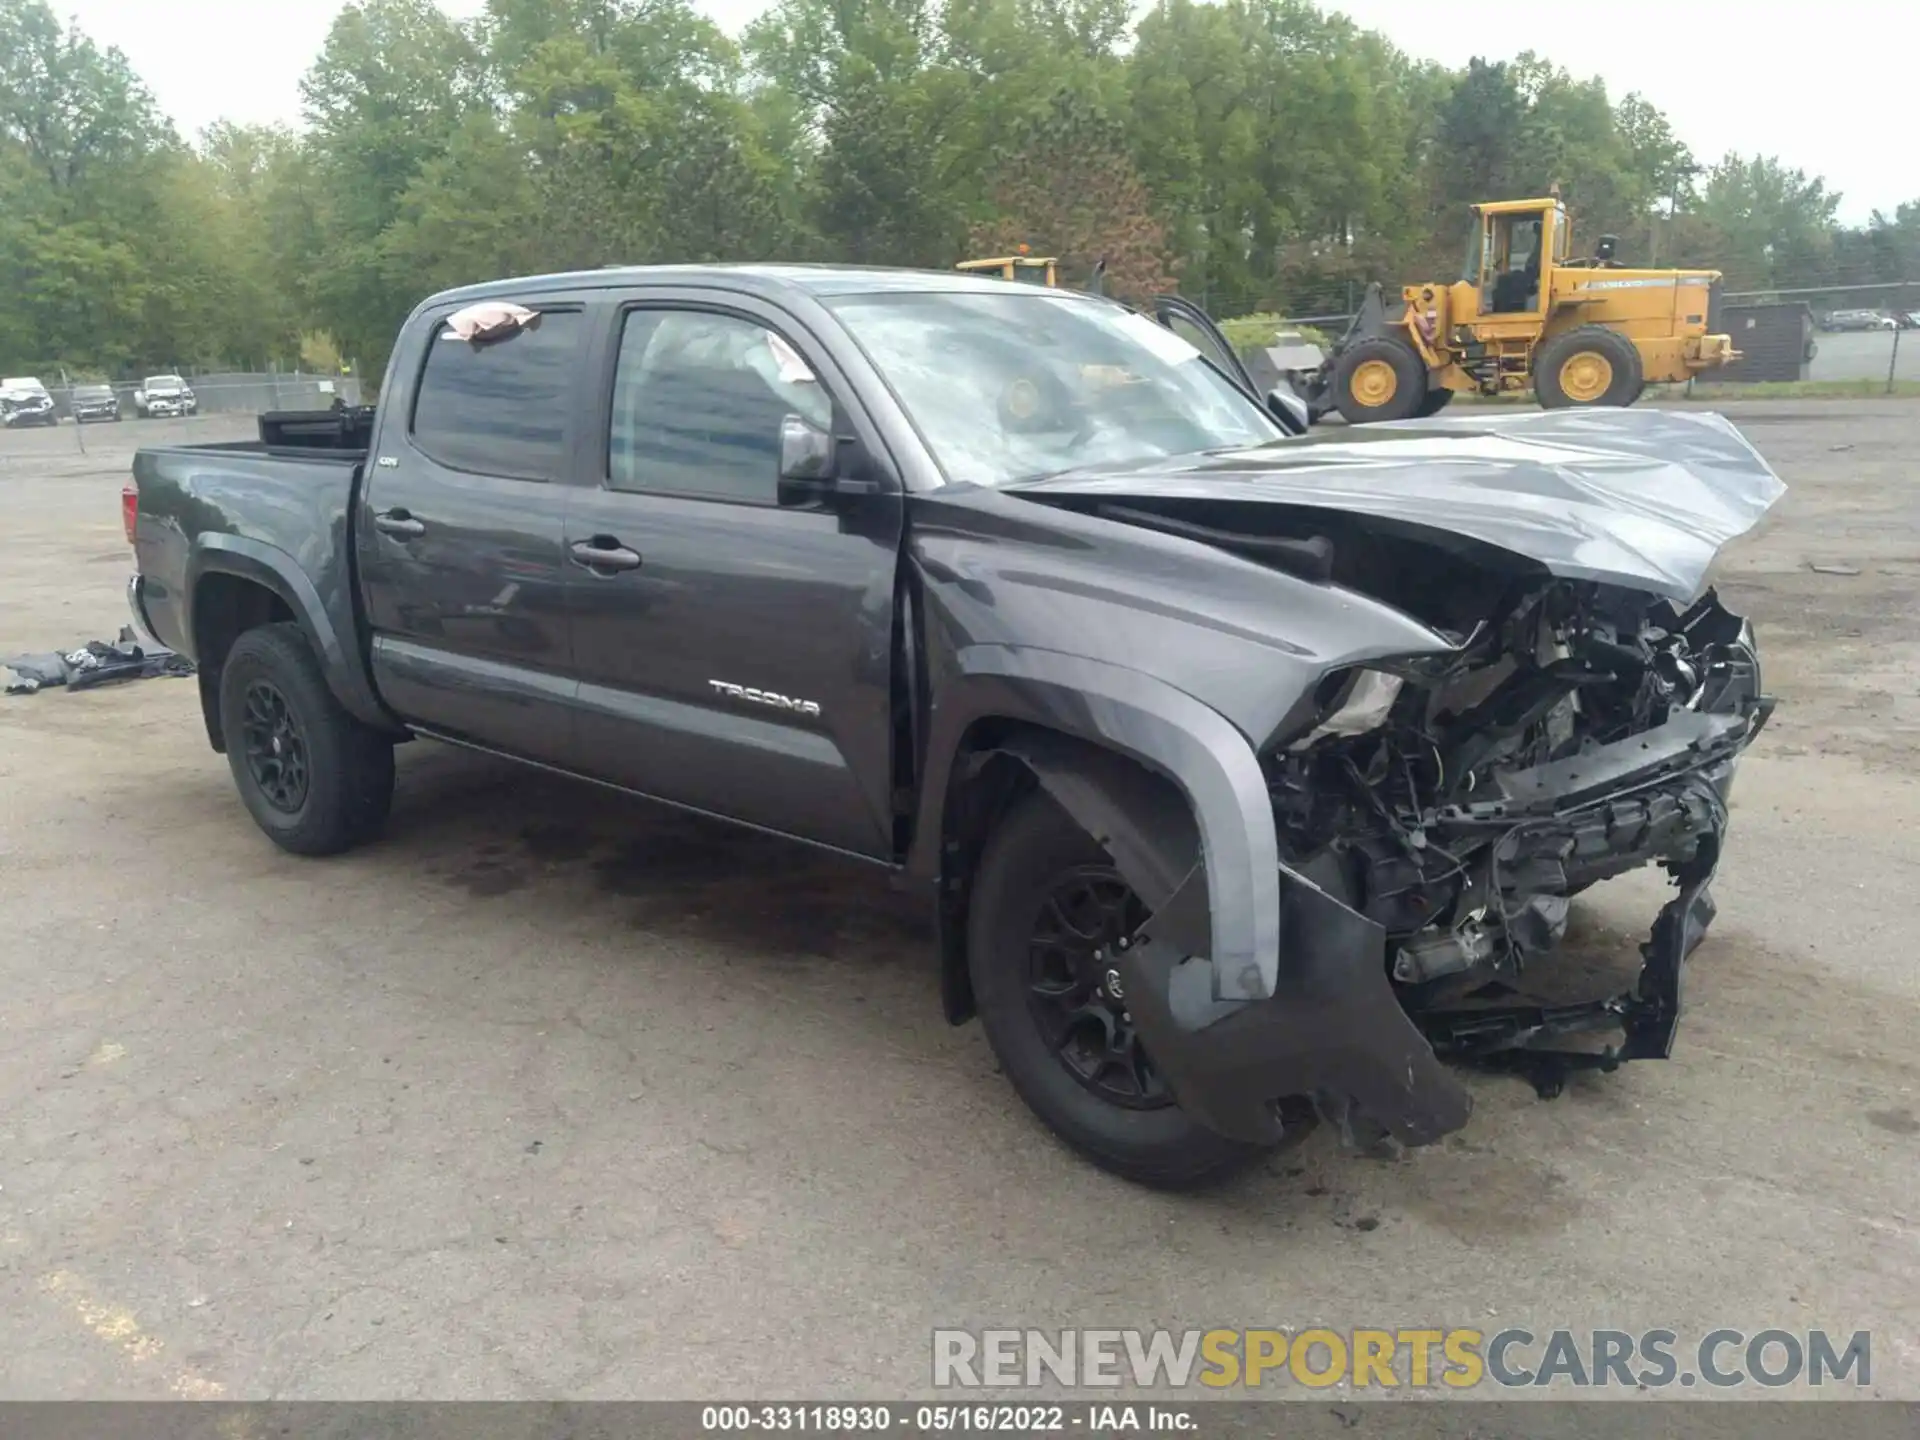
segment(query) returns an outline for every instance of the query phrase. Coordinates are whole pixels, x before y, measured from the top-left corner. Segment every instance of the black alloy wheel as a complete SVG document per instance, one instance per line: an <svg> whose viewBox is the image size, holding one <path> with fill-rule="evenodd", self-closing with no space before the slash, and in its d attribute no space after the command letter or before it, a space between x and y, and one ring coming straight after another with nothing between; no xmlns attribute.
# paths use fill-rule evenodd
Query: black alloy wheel
<svg viewBox="0 0 1920 1440"><path fill-rule="evenodd" d="M1028 955L1028 1003L1031 1014L1061 1064L1082 1085L1107 1102L1129 1109L1148 1110L1172 1105L1173 1098L1145 1052L1127 1007L1117 960L1117 944L1136 931L1148 916L1144 905L1111 866L1081 865L1057 875L1044 893L1032 929Z"/></svg>
<svg viewBox="0 0 1920 1440"><path fill-rule="evenodd" d="M1111 1172L1151 1185L1184 1189L1218 1180L1268 1151L1269 1146L1234 1140L1206 1128L1181 1106L1172 1086L1141 1044L1116 956L1118 943L1137 933L1148 917L1147 906L1121 877L1107 849L1037 788L1013 802L998 820L972 874L968 905L967 954L971 994L996 1059L1021 1098L1066 1142Z"/></svg>
<svg viewBox="0 0 1920 1440"><path fill-rule="evenodd" d="M254 679L245 694L244 754L248 769L262 797L275 809L288 815L297 814L305 803L308 791L309 766L306 740L299 720L282 691L270 679Z"/></svg>

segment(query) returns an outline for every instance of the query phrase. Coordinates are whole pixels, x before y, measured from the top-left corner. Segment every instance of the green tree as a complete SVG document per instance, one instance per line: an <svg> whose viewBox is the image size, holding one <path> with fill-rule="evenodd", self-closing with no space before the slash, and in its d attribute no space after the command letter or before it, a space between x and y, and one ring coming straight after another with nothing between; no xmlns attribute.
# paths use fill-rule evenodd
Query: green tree
<svg viewBox="0 0 1920 1440"><path fill-rule="evenodd" d="M139 161L172 141L173 135L119 49L101 49L77 29L63 28L44 0L0 0L0 134L23 150L30 165L57 191L72 194L92 178Z"/></svg>
<svg viewBox="0 0 1920 1440"><path fill-rule="evenodd" d="M1114 294L1139 300L1173 289L1168 236L1130 159L1123 127L1072 90L1060 92L1047 113L1008 136L1010 151L999 168L992 194L998 217L975 226L971 248L982 254L1008 254L1022 244L1058 257L1070 280L1084 281L1098 262L1105 261L1108 288Z"/></svg>
<svg viewBox="0 0 1920 1440"><path fill-rule="evenodd" d="M1683 229L1679 242L1685 262L1722 269L1728 288L1736 291L1795 287L1830 279L1836 214L1841 197L1818 178L1787 167L1773 157L1728 155L1708 170L1692 217L1695 223Z"/></svg>
<svg viewBox="0 0 1920 1440"><path fill-rule="evenodd" d="M405 195L433 159L449 152L472 116L492 108L479 47L473 35L428 0L366 0L342 10L302 88L312 160L311 217L318 234L308 293L315 321L378 373L399 323L419 296L417 282L397 278L385 258L385 232L401 218Z"/></svg>
<svg viewBox="0 0 1920 1440"><path fill-rule="evenodd" d="M1583 247L1604 230L1620 235L1626 257L1722 267L1733 288L1909 279L1920 266L1920 201L1848 230L1823 182L1764 158L1729 156L1703 174L1658 107L1534 54L1452 70L1406 57L1381 37L1307 0L1160 0L1133 25L1128 0L781 0L736 44L685 0L489 0L477 21L454 22L431 0L355 0L340 12L304 85L304 132L222 125L183 145L121 55L59 22L45 0L0 0L0 348L0 369L71 363L118 369L292 361L320 335L375 376L401 318L429 290L492 276L607 263L792 258L947 266L973 248L1029 243L1062 254L1075 278L1104 254L1116 286L1144 293L1170 282L1218 313L1338 314L1370 279L1396 284L1452 272L1470 203L1538 194L1560 184Z"/></svg>

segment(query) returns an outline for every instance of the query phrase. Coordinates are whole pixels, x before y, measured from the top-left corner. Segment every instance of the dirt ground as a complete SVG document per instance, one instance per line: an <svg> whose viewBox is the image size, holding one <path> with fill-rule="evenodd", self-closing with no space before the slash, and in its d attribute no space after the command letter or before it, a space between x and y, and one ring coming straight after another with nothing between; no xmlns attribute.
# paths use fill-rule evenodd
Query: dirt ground
<svg viewBox="0 0 1920 1440"><path fill-rule="evenodd" d="M1764 529L1726 557L1723 591L1755 619L1779 713L1742 770L1716 928L1689 971L1689 1008L1674 1059L1578 1080L1552 1103L1512 1078L1472 1075L1478 1111L1466 1131L1395 1163L1353 1158L1324 1134L1215 1194L1175 1199L1104 1177L1054 1144L999 1078L978 1028L943 1024L921 904L873 874L427 743L405 747L393 826L380 844L328 863L281 855L249 823L202 731L191 681L0 702L0 1397L575 1397L899 1395L928 1389L933 1326L1475 1326L1872 1330L1874 1392L1920 1398L1920 979L1910 927L1920 886L1919 404L1800 402L1728 410L1792 487ZM135 442L238 433L233 421L89 428L0 436L0 654L63 647L118 630L128 563L117 498ZM1658 899L1647 877L1628 877L1576 905L1582 956L1627 967Z"/></svg>

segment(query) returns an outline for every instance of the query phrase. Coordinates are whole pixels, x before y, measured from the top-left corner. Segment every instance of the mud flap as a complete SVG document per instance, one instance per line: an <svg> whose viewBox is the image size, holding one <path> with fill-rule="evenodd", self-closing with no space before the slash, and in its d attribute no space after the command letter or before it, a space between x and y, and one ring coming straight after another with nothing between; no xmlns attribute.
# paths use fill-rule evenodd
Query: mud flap
<svg viewBox="0 0 1920 1440"><path fill-rule="evenodd" d="M1283 947L1279 988L1270 1000L1214 1001L1211 963L1194 952L1204 951L1207 904L1204 875L1196 868L1118 961L1130 1011L1147 1050L1182 1106L1195 1119L1231 1139L1272 1143L1283 1133L1276 1102L1293 1096L1312 1096L1322 1111L1372 1122L1407 1145L1427 1144L1463 1126L1472 1112L1471 1097L1404 1014L1387 980L1384 930L1284 866L1281 873Z"/></svg>

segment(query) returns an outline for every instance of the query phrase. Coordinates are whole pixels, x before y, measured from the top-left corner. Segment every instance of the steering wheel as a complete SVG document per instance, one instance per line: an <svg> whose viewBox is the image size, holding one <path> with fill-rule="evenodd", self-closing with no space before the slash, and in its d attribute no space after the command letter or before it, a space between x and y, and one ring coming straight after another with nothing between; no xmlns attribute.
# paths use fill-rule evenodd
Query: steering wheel
<svg viewBox="0 0 1920 1440"><path fill-rule="evenodd" d="M1041 369L1016 376L1001 389L996 406L997 418L1004 431L1011 434L1031 434L1066 431L1069 421L1072 427L1067 437L1069 444L1079 443L1092 432L1091 418L1063 381L1049 370Z"/></svg>

